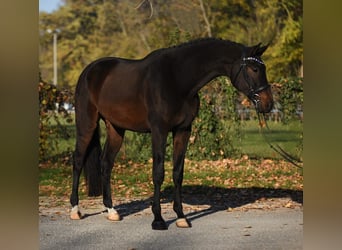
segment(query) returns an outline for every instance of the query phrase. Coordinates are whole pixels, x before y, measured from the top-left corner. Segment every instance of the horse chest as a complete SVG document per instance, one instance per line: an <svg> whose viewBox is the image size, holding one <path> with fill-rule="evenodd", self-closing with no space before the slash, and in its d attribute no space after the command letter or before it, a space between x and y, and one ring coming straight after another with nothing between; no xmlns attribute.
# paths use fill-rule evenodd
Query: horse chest
<svg viewBox="0 0 342 250"><path fill-rule="evenodd" d="M176 126L186 127L190 125L196 116L197 116L199 107L199 101L198 96L195 96L195 97L185 101L182 104L178 109L174 110L172 117L173 124Z"/></svg>

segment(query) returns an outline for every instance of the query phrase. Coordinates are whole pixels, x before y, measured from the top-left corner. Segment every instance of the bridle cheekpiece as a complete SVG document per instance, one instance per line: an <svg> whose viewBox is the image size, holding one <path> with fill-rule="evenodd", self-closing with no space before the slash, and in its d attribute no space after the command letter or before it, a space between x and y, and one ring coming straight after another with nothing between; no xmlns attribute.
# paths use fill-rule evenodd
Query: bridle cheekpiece
<svg viewBox="0 0 342 250"><path fill-rule="evenodd" d="M238 72L234 78L233 82L235 82L242 71L243 73L244 78L247 83L249 89L249 93L247 95L249 99L253 101L254 105L257 107L260 101L260 98L259 93L270 87L268 83L265 85L258 87L260 88L254 89L255 85L253 81L249 76L247 73L246 67L248 63L248 62L252 61L258 63L262 65L265 65L263 61L260 59L253 57L243 57L241 62L240 67Z"/></svg>

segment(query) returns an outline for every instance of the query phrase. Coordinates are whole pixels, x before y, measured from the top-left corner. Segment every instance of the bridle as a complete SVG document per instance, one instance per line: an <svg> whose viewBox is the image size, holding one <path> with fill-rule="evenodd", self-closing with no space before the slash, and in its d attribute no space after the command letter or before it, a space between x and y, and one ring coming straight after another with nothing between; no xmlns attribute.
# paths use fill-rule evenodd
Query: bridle
<svg viewBox="0 0 342 250"><path fill-rule="evenodd" d="M264 65L263 61L257 58L253 57L242 57L240 67L238 72L233 79L234 84L242 71L244 79L247 83L249 90L247 97L252 100L257 110L260 99L259 93L271 87L268 83L258 88L254 89L255 84L254 82L247 73L246 67L248 64L248 62L255 62L259 64ZM270 147L288 161L298 168L303 168L299 164L303 162L288 153L277 144L272 144L264 132L262 128L261 124L265 124L269 132L271 131L268 126L265 118L264 114L260 114L256 109L260 127L260 131L266 142Z"/></svg>
<svg viewBox="0 0 342 250"><path fill-rule="evenodd" d="M242 71L243 75L243 76L247 84L249 89L249 94L248 92L247 96L254 104L257 108L260 101L260 98L259 93L271 87L268 83L255 89L255 85L256 85L254 82L247 73L246 67L250 61L256 62L262 65L265 65L263 61L257 58L253 57L242 57L240 67L238 72L235 76L232 82L236 83L235 82L239 76Z"/></svg>

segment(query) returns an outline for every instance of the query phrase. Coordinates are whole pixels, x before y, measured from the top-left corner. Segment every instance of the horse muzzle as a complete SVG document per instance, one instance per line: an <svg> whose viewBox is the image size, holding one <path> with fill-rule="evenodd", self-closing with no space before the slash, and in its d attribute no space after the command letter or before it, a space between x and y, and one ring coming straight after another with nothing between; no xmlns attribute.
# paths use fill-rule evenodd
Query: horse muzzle
<svg viewBox="0 0 342 250"><path fill-rule="evenodd" d="M274 103L272 94L270 88L268 88L260 92L256 93L249 97L252 101L256 108L257 112L262 113L268 113L272 110L273 106Z"/></svg>

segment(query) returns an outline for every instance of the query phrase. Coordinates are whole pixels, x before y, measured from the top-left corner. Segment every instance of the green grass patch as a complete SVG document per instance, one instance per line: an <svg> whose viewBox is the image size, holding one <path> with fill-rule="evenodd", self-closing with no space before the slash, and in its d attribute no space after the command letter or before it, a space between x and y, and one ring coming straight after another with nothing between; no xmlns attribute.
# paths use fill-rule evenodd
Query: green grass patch
<svg viewBox="0 0 342 250"><path fill-rule="evenodd" d="M250 158L257 159L279 159L283 158L269 146L260 132L258 121L243 121L241 124L241 139L236 139L233 143L239 151L237 157L244 155L248 155ZM264 130L269 141L273 144L277 144L287 152L299 159L302 159L303 124L299 121L292 121L287 124L277 123L271 121L267 123L270 127L270 131ZM137 149L135 142L137 134L127 130L121 151L118 155L117 160L121 163L127 163L127 161L145 162L151 158L150 139L149 133L142 136L148 137L144 141L143 149ZM68 123L63 118L60 118L60 123L64 125L57 141L54 135L50 135L51 145L57 144L53 151L50 158L54 161L61 159L66 155L70 157L74 149L76 132L74 123ZM103 122L101 122L101 143L104 144L106 137L105 130ZM52 118L50 122L52 127L57 125ZM169 154L167 158L171 158ZM68 163L71 163L70 158ZM192 144L187 147L193 146Z"/></svg>
<svg viewBox="0 0 342 250"><path fill-rule="evenodd" d="M299 121L293 121L286 125L280 123L270 122L268 124L270 131L265 128L263 130L268 139L272 144L276 145L276 144L283 148L285 151L298 158L302 158L302 146L303 124ZM261 132L257 121L248 121L242 123L242 137L241 141L234 142L239 146L241 153L247 155L251 158L255 158L258 159L262 158L275 159L281 159L282 157L271 148L267 143Z"/></svg>
<svg viewBox="0 0 342 250"><path fill-rule="evenodd" d="M290 164L281 160L252 160L246 157L239 159L226 159L215 161L194 161L186 160L185 167L183 185L190 187L216 187L225 189L238 188L264 188L294 190L303 190L303 176L301 172ZM130 164L117 165L113 170L111 182L113 193L113 197L122 198L144 198L153 196L152 169L151 163L146 164L128 163ZM72 182L71 167L64 167L60 166L51 168L40 168L39 181L39 192L40 196L67 197L70 195ZM172 175L172 162L165 162L165 178L162 189L168 188L173 186ZM86 198L86 190L84 178L81 178L80 193L81 198Z"/></svg>
<svg viewBox="0 0 342 250"><path fill-rule="evenodd" d="M303 177L302 172L290 164L282 160L280 156L270 148L260 133L257 121L248 121L241 124L242 139L235 142L241 150L241 156L233 159L222 159L214 161L206 160L198 161L186 160L183 185L191 187L205 186L210 187L217 187L226 189L235 188L250 188L254 187L267 188L279 188L293 190L303 190ZM67 197L71 194L72 177L71 156L75 143L75 126L65 122L64 127L67 136L58 138L58 146L52 157L66 159L62 164L52 160L39 166L39 192L40 196ZM111 183L114 197L148 197L153 195L152 170L151 153L145 156L145 161L136 163L122 152L113 170ZM279 145L294 156L301 157L300 147L302 142L303 123L294 121L286 125L280 123L268 122L272 132L268 135L271 142ZM165 164L165 180L162 188L173 186L172 175L172 163L168 160ZM82 176L79 192L81 198L86 197L86 188L84 179ZM123 146L124 150L128 148L133 133L127 133L127 139ZM105 137L104 129L102 129L102 143L104 143ZM52 121L51 126L55 126ZM137 150L136 154L141 153Z"/></svg>
<svg viewBox="0 0 342 250"><path fill-rule="evenodd" d="M71 168L63 167L58 167L54 166L56 167L49 167L39 168L39 194L41 195L54 196L63 196L68 194L71 189L70 189L72 181L72 175Z"/></svg>

